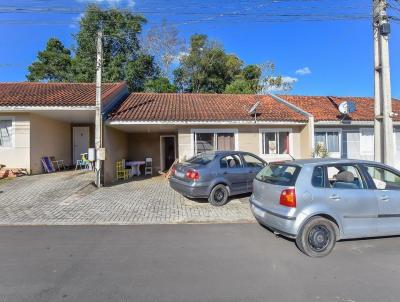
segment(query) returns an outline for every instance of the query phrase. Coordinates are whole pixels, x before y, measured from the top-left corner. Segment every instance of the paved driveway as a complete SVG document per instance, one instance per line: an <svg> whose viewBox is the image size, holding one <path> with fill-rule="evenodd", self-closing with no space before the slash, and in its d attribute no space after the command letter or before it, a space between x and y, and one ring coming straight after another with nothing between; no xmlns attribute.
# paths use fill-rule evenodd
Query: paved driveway
<svg viewBox="0 0 400 302"><path fill-rule="evenodd" d="M70 171L59 173L24 177L9 181L0 183L0 225L74 225L103 224L158 224L224 222L254 222L248 204L248 197L234 199L224 207L214 207L205 202L194 201L183 197L169 188L168 182L162 177L156 177L132 181L108 187L97 189L91 184L94 175L90 172L81 172Z"/></svg>

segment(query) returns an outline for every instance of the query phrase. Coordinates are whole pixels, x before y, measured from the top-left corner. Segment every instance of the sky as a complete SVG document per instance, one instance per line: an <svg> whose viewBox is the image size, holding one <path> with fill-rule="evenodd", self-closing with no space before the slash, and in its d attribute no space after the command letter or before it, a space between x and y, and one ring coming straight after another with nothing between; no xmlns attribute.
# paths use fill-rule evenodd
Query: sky
<svg viewBox="0 0 400 302"><path fill-rule="evenodd" d="M26 81L27 67L36 59L37 52L43 49L49 37L58 37L68 48L74 45L73 35L78 29L77 21L88 2L94 2L103 7L119 7L142 13L148 20L144 33L163 19L176 25L182 38L188 41L193 33L202 33L221 43L227 52L236 54L247 64L255 64L270 61L276 65L276 72L290 81L295 81L293 90L289 94L316 95L373 96L373 46L371 21L369 17L372 1L364 0L245 0L213 1L177 0L173 1L155 0L97 0L93 1L79 0L20 0L13 3L8 0L0 0L0 36L4 38L0 50L0 82ZM390 38L391 79L393 96L400 98L400 24L392 21L392 32ZM37 13L33 12L15 13L16 8L49 8L71 9L69 13ZM321 16L318 21L311 21L316 15Z"/></svg>

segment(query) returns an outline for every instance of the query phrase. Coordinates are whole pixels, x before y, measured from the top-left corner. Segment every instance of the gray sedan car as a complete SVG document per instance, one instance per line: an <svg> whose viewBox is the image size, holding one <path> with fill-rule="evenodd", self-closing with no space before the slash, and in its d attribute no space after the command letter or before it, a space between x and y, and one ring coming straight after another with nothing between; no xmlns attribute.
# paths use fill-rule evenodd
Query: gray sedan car
<svg viewBox="0 0 400 302"><path fill-rule="evenodd" d="M183 195L192 198L207 198L212 205L217 206L221 206L227 203L229 196L251 192L253 181L255 176L261 169L267 165L265 161L253 154L245 152L233 151L215 151L202 153L184 162L178 164L173 167L169 182L172 188Z"/></svg>
<svg viewBox="0 0 400 302"><path fill-rule="evenodd" d="M320 257L329 254L339 239L400 235L400 172L388 166L374 162L357 160L319 159L312 159L270 164L257 175L254 184L253 193L250 199L251 209L257 220L268 228L279 234L296 239L296 243L300 250L312 257Z"/></svg>

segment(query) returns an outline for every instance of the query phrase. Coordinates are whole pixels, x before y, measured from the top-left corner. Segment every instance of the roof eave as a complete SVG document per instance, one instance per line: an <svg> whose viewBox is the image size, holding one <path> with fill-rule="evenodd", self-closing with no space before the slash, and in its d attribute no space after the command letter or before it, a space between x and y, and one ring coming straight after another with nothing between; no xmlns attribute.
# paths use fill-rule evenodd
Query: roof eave
<svg viewBox="0 0 400 302"><path fill-rule="evenodd" d="M149 121L121 120L110 120L106 121L106 125L163 125L161 124L170 125L306 125L308 121L256 121L258 122L250 121L233 120L219 121L184 121L162 120Z"/></svg>
<svg viewBox="0 0 400 302"><path fill-rule="evenodd" d="M97 106L0 106L0 112L19 112L40 111L50 111L69 110L73 111L80 110L95 110Z"/></svg>

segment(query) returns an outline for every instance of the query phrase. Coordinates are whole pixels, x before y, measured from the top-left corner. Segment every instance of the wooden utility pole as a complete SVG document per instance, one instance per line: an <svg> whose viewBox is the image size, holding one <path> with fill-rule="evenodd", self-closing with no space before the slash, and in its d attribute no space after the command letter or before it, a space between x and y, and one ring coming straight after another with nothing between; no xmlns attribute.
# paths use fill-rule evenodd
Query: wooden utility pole
<svg viewBox="0 0 400 302"><path fill-rule="evenodd" d="M373 20L374 42L374 59L375 113L374 126L375 148L375 160L390 165L394 165L393 121L392 104L390 76L389 49L389 41L390 27L386 10L388 5L386 0L373 0Z"/></svg>
<svg viewBox="0 0 400 302"><path fill-rule="evenodd" d="M96 174L96 178L95 183L97 187L102 187L102 177L103 163L99 156L99 150L103 148L102 133L102 126L103 128L102 121L103 123L102 116L101 91L102 67L102 37L103 35L100 29L97 36L97 51L96 74L96 98L95 135L96 160L95 168Z"/></svg>

